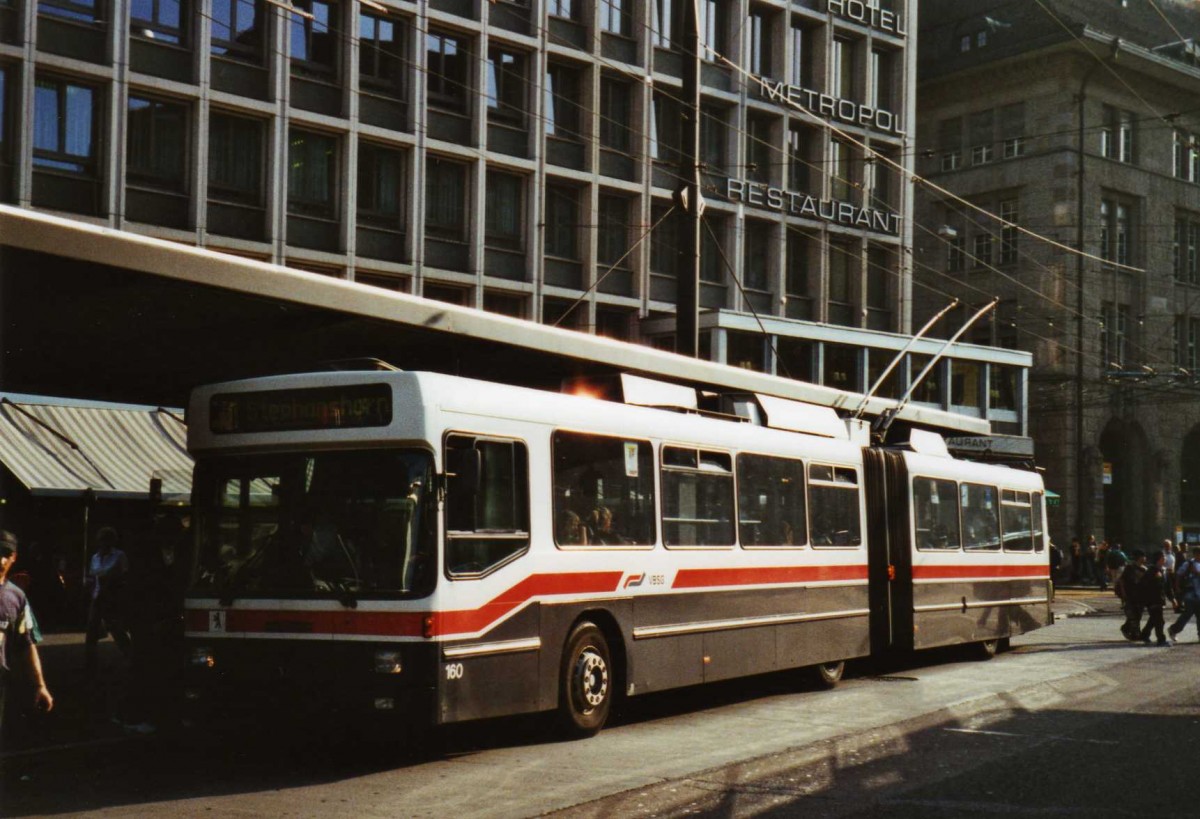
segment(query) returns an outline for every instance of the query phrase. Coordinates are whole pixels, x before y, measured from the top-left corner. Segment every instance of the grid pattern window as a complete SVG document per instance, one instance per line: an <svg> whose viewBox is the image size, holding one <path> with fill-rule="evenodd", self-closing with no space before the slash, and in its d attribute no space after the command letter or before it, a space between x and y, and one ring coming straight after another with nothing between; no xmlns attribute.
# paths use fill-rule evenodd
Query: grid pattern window
<svg viewBox="0 0 1200 819"><path fill-rule="evenodd" d="M518 251L523 248L525 202L524 197L525 177L518 175L488 168L486 175L485 206L485 242L488 246Z"/></svg>
<svg viewBox="0 0 1200 819"><path fill-rule="evenodd" d="M965 238L960 230L951 235L944 237L946 249L946 267L948 272L960 272L964 271L966 254L965 243Z"/></svg>
<svg viewBox="0 0 1200 819"><path fill-rule="evenodd" d="M788 228L787 233L787 250L786 291L790 302L793 298L806 299L810 296L809 268L810 264L808 256L811 242L809 238L799 231Z"/></svg>
<svg viewBox="0 0 1200 819"><path fill-rule="evenodd" d="M728 134L728 110L704 105L701 112L701 128L700 143L701 159L707 166L708 174L728 174L727 162Z"/></svg>
<svg viewBox="0 0 1200 819"><path fill-rule="evenodd" d="M631 201L627 196L607 194L601 194L598 199L597 251L597 262L606 268L617 266L627 269L631 267L631 260L627 257L630 249L629 232Z"/></svg>
<svg viewBox="0 0 1200 819"><path fill-rule="evenodd" d="M360 141L358 150L357 191L357 216L359 222L394 229L402 225L404 220L407 189L405 182L405 155L401 150L386 147L365 141Z"/></svg>
<svg viewBox="0 0 1200 819"><path fill-rule="evenodd" d="M793 191L803 191L809 189L811 176L810 161L810 146L813 138L810 130L798 124L791 124L788 129L787 136L788 188Z"/></svg>
<svg viewBox="0 0 1200 819"><path fill-rule="evenodd" d="M1175 177L1181 179L1192 182L1200 182L1200 134L1192 133L1178 129L1173 132L1173 168Z"/></svg>
<svg viewBox="0 0 1200 819"><path fill-rule="evenodd" d="M601 30L608 33L628 37L632 36L632 17L634 6L634 0L600 0L600 20Z"/></svg>
<svg viewBox="0 0 1200 819"><path fill-rule="evenodd" d="M959 512L959 490L955 481L949 480L915 477L913 481L913 494L915 541L918 550L959 550L963 546Z"/></svg>
<svg viewBox="0 0 1200 819"><path fill-rule="evenodd" d="M842 242L830 242L828 256L828 323L846 326L855 326L855 312L853 303L854 281L857 277L858 265L858 257L850 245Z"/></svg>
<svg viewBox="0 0 1200 819"><path fill-rule="evenodd" d="M968 120L968 137L972 166L985 164L994 160L994 111L990 109L972 114Z"/></svg>
<svg viewBox="0 0 1200 819"><path fill-rule="evenodd" d="M260 64L264 55L263 47L267 21L263 0L212 0L211 11L211 41L210 48L213 54Z"/></svg>
<svg viewBox="0 0 1200 819"><path fill-rule="evenodd" d="M743 547L771 547L802 546L807 543L807 530L804 463L799 460L741 453L736 459L738 486L738 530L739 540Z"/></svg>
<svg viewBox="0 0 1200 819"><path fill-rule="evenodd" d="M840 140L834 139L829 142L829 151L828 170L830 181L832 198L839 201L849 201L851 194L852 186L850 152L850 145Z"/></svg>
<svg viewBox="0 0 1200 819"><path fill-rule="evenodd" d="M772 48L773 38L773 22L775 15L768 9L760 7L751 7L745 26L746 38L746 69L758 77L774 77Z"/></svg>
<svg viewBox="0 0 1200 819"><path fill-rule="evenodd" d="M445 504L446 548L446 567L449 574L456 577L479 576L518 557L529 548L528 455L523 442L453 434L446 437L445 451L448 479Z"/></svg>
<svg viewBox="0 0 1200 819"><path fill-rule="evenodd" d="M545 133L549 136L571 140L582 140L580 102L583 83L583 71L576 66L559 63L550 63L547 67L545 81L544 117Z"/></svg>
<svg viewBox="0 0 1200 819"><path fill-rule="evenodd" d="M600 88L600 118L599 129L600 145L605 148L622 153L629 153L633 147L632 131L630 124L632 116L632 89L629 82L607 75L601 77Z"/></svg>
<svg viewBox="0 0 1200 819"><path fill-rule="evenodd" d="M670 229L676 225L680 215L678 211L669 211L667 204L653 203L651 211L651 224L659 226L650 232L650 270L655 274L674 275L678 267L678 248L675 242L676 231Z"/></svg>
<svg viewBox="0 0 1200 819"><path fill-rule="evenodd" d="M832 42L832 48L829 69L829 95L842 99L851 100L856 99L856 62L857 42L841 37L835 37Z"/></svg>
<svg viewBox="0 0 1200 819"><path fill-rule="evenodd" d="M290 55L293 61L306 70L327 74L337 73L339 51L338 46L341 35L339 8L337 4L328 0L295 0L294 6L303 11L306 15L291 14L289 23Z"/></svg>
<svg viewBox="0 0 1200 819"><path fill-rule="evenodd" d="M332 136L294 129L289 132L288 180L288 212L326 219L335 219L338 205L338 182L339 162L338 139Z"/></svg>
<svg viewBox="0 0 1200 819"><path fill-rule="evenodd" d="M1027 138L1025 134L1025 106L1024 102L1004 106L999 109L999 125L1003 159L1013 159L1025 155L1027 146Z"/></svg>
<svg viewBox="0 0 1200 819"><path fill-rule="evenodd" d="M1178 217L1175 222L1173 248L1173 267L1176 281L1192 284L1200 283L1200 219L1193 217Z"/></svg>
<svg viewBox="0 0 1200 819"><path fill-rule="evenodd" d="M939 124L938 150L940 155L940 170L945 171L953 171L962 167L963 151L963 142L962 121L961 117L945 120Z"/></svg>
<svg viewBox="0 0 1200 819"><path fill-rule="evenodd" d="M582 0L548 0L547 5L547 13L551 16L572 20L580 20L582 5Z"/></svg>
<svg viewBox="0 0 1200 819"><path fill-rule="evenodd" d="M385 91L396 97L403 97L405 69L404 45L407 39L405 25L397 19L359 12L359 68L360 80L365 88Z"/></svg>
<svg viewBox="0 0 1200 819"><path fill-rule="evenodd" d="M726 42L728 35L728 17L727 0L697 0L698 25L702 59L716 62L718 57L727 54Z"/></svg>
<svg viewBox="0 0 1200 819"><path fill-rule="evenodd" d="M813 547L856 547L861 545L861 498L859 489L858 470L852 467L816 464L810 464L809 469L808 503L810 511L810 539Z"/></svg>
<svg viewBox="0 0 1200 819"><path fill-rule="evenodd" d="M580 189L563 185L547 184L545 190L545 242L544 252L548 256L575 261L580 260L579 239Z"/></svg>
<svg viewBox="0 0 1200 819"><path fill-rule="evenodd" d="M871 96L867 104L877 109L892 110L895 105L895 66L897 62L897 56L895 52L884 49L872 49L870 56L870 86Z"/></svg>
<svg viewBox="0 0 1200 819"><path fill-rule="evenodd" d="M1110 106L1103 106L1103 123L1100 134L1101 142L1101 154L1105 157L1125 163L1134 162L1135 142L1135 116L1130 112Z"/></svg>
<svg viewBox="0 0 1200 819"><path fill-rule="evenodd" d="M504 46L491 46L488 51L487 72L487 105L489 121L501 121L518 127L524 123L528 90L526 77L527 55Z"/></svg>
<svg viewBox="0 0 1200 819"><path fill-rule="evenodd" d="M429 156L426 161L425 188L425 236L459 242L465 241L467 228L467 216L466 203L468 192L468 169L466 164L435 156Z"/></svg>
<svg viewBox="0 0 1200 819"><path fill-rule="evenodd" d="M184 0L130 0L131 32L136 36L179 45L185 43L188 35L187 26L189 12Z"/></svg>
<svg viewBox="0 0 1200 819"><path fill-rule="evenodd" d="M468 80L469 50L467 40L459 35L430 30L426 35L426 48L427 54L426 79L429 106L460 114L467 113L469 84Z"/></svg>
<svg viewBox="0 0 1200 819"><path fill-rule="evenodd" d="M727 220L718 216L704 215L700 229L700 281L712 284L723 284L725 280L726 263L723 258Z"/></svg>
<svg viewBox="0 0 1200 819"><path fill-rule="evenodd" d="M769 268L773 243L773 227L770 223L747 219L744 223L743 252L743 285L747 290L766 291L769 286Z"/></svg>
<svg viewBox="0 0 1200 819"><path fill-rule="evenodd" d="M1101 199L1100 208L1100 255L1102 259L1122 265L1130 265L1134 252L1134 221L1133 206L1130 202L1113 198Z"/></svg>
<svg viewBox="0 0 1200 819"><path fill-rule="evenodd" d="M1002 490L1002 508L1003 548L1007 551L1032 551L1034 546L1034 535L1032 497L1031 492L1008 490Z"/></svg>
<svg viewBox="0 0 1200 819"><path fill-rule="evenodd" d="M665 445L662 449L662 523L664 544L668 546L733 546L735 537L733 520L734 504L734 488L732 458L728 453Z"/></svg>
<svg viewBox="0 0 1200 819"><path fill-rule="evenodd" d="M1000 265L1011 265L1016 263L1018 259L1018 241L1020 233L1016 226L1019 219L1019 210L1018 199L1006 199L999 203L999 217L1003 220L1000 232L1000 246L998 260Z"/></svg>
<svg viewBox="0 0 1200 819"><path fill-rule="evenodd" d="M555 534L557 545L602 547L649 546L655 544L655 477L652 444L643 441L559 431L554 433L552 443Z"/></svg>
<svg viewBox="0 0 1200 819"><path fill-rule="evenodd" d="M865 303L869 329L886 331L891 329L892 313L890 307L892 302L889 296L891 275L894 269L893 253L883 246L870 246L868 250L868 261L866 274Z"/></svg>
<svg viewBox="0 0 1200 819"><path fill-rule="evenodd" d="M675 0L651 0L652 4L651 8L652 18L650 36L651 42L657 47L668 49L673 48L673 38L678 26L676 15L680 12Z"/></svg>
<svg viewBox="0 0 1200 819"><path fill-rule="evenodd" d="M101 22L107 9L102 0L38 0L37 9L39 14L44 14L84 23L96 23Z"/></svg>
<svg viewBox="0 0 1200 819"><path fill-rule="evenodd" d="M1126 360L1130 310L1128 305L1106 301L1101 303L1100 348L1102 368L1110 369L1120 369Z"/></svg>
<svg viewBox="0 0 1200 819"><path fill-rule="evenodd" d="M993 263L994 237L988 233L977 233L973 236L972 257L973 268L990 267Z"/></svg>
<svg viewBox="0 0 1200 819"><path fill-rule="evenodd" d="M678 163L682 144L682 123L679 103L669 96L659 91L655 91L652 103L653 108L651 122L650 149L651 155L654 159L666 164Z"/></svg>
<svg viewBox="0 0 1200 819"><path fill-rule="evenodd" d="M35 82L33 165L38 168L50 169L93 178L98 172L96 136L97 129L98 95L97 89L68 80L49 77L38 77Z"/></svg>
<svg viewBox="0 0 1200 819"><path fill-rule="evenodd" d="M1001 547L999 494L995 486L964 483L960 485L960 500L961 504L964 546L966 550L999 550Z"/></svg>
<svg viewBox="0 0 1200 819"><path fill-rule="evenodd" d="M789 31L791 54L788 79L791 84L802 87L812 87L812 68L813 36L811 30L805 26L798 20L793 19Z"/></svg>
<svg viewBox="0 0 1200 819"><path fill-rule="evenodd" d="M776 153L772 141L772 118L759 114L748 114L746 122L746 176L755 181L766 183L770 182Z"/></svg>
<svg viewBox="0 0 1200 819"><path fill-rule="evenodd" d="M184 105L130 95L128 99L127 138L127 175L130 183L176 192L185 192L187 188L188 111Z"/></svg>
<svg viewBox="0 0 1200 819"><path fill-rule="evenodd" d="M263 170L265 166L264 143L265 122L213 111L209 119L208 184L209 198L216 200L255 206L263 203Z"/></svg>

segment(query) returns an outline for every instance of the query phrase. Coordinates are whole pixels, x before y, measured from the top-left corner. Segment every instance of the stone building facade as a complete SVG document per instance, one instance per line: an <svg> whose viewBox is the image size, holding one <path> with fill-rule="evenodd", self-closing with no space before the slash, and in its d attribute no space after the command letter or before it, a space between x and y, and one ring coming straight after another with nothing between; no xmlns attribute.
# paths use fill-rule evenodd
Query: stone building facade
<svg viewBox="0 0 1200 819"><path fill-rule="evenodd" d="M1138 547L1171 537L1200 540L1200 60L1200 6L1163 0L1152 4L1109 0L925 1L921 7L916 171L938 187L919 185L914 221L914 324L954 295L975 306L998 296L995 318L972 330L975 340L1033 352L1029 402L1031 432L1048 487L1062 496L1050 517L1052 535L1059 544L1088 533Z"/></svg>

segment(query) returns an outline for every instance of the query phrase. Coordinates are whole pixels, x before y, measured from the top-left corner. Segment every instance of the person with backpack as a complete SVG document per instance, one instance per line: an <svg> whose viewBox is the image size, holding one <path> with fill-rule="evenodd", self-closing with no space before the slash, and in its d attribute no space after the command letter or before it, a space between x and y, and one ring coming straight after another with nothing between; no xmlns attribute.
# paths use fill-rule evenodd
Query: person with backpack
<svg viewBox="0 0 1200 819"><path fill-rule="evenodd" d="M1134 549L1132 562L1126 564L1114 587L1115 594L1122 600L1126 619L1121 628L1121 632L1128 640L1135 641L1140 639L1140 624L1143 606L1137 591L1138 587L1146 572L1144 553Z"/></svg>
<svg viewBox="0 0 1200 819"><path fill-rule="evenodd" d="M1196 617L1197 634L1200 639L1200 546L1194 546L1192 550L1192 559L1185 561L1176 573L1176 584L1177 598L1182 604L1183 612L1168 629L1170 636L1175 639L1192 617Z"/></svg>
<svg viewBox="0 0 1200 819"><path fill-rule="evenodd" d="M1165 557L1161 551L1153 554L1148 562L1146 571L1135 591L1139 601L1145 608L1148 620L1138 636L1145 645L1151 645L1150 636L1153 630L1156 635L1158 646L1169 646L1170 642L1164 633L1165 623L1163 613L1166 600L1164 586Z"/></svg>

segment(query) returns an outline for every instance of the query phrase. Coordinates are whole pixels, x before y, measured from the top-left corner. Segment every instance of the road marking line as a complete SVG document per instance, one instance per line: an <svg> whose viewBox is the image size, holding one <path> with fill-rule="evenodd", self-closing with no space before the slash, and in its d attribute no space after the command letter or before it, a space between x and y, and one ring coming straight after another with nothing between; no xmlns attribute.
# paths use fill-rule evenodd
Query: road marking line
<svg viewBox="0 0 1200 819"><path fill-rule="evenodd" d="M1056 740L1106 745L1117 745L1119 741L1084 739L1052 735L1040 736L1007 732L978 729L954 728L944 728L945 731L969 734L1019 738L1032 738L1050 740Z"/></svg>

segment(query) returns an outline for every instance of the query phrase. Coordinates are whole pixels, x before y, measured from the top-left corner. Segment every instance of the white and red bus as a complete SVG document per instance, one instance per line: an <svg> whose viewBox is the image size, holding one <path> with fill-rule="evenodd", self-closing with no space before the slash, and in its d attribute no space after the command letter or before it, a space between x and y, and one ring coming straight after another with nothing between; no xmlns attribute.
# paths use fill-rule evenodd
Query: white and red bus
<svg viewBox="0 0 1200 819"><path fill-rule="evenodd" d="M557 711L567 732L586 736L602 728L615 698L784 669L813 667L832 685L848 659L879 652L974 642L988 655L1008 637L1052 622L1042 483L1036 472L955 460L936 435L915 433L908 447L873 448L831 410L765 396L737 396L727 416L601 400L422 372L340 372L270 377L199 388L189 406L189 448L194 456L195 573L187 604L190 698L213 703L290 699L435 725L526 712Z"/></svg>

